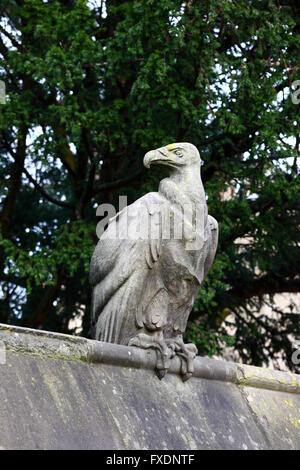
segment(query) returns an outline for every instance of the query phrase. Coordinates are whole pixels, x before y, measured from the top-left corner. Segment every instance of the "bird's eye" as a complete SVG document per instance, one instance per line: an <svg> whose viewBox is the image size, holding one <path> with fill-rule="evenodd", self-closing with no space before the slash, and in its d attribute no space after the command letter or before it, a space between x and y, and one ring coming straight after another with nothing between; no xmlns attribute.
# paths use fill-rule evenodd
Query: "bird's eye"
<svg viewBox="0 0 300 470"><path fill-rule="evenodd" d="M174 152L176 156L181 157L179 158L183 157L183 154L181 150L177 150Z"/></svg>

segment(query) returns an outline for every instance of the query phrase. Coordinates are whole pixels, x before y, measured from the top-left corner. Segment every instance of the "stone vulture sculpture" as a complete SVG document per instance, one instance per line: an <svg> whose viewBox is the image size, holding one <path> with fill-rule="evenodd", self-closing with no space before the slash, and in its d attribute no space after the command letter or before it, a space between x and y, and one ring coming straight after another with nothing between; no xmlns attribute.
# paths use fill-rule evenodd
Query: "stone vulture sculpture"
<svg viewBox="0 0 300 470"><path fill-rule="evenodd" d="M167 165L170 170L170 176L161 181L158 192L149 193L125 208L110 220L108 227L101 237L95 249L90 265L90 281L93 287L92 310L92 322L95 339L102 341L145 348L154 348L157 352L157 374L161 379L167 372L171 358L176 355L180 356L183 381L187 380L193 373L193 363L197 350L194 344L184 344L182 337L198 291L213 262L218 242L218 222L207 213L206 197L200 175L200 156L196 147L189 143L176 143L148 152L144 158L144 164L148 169L152 165Z"/></svg>

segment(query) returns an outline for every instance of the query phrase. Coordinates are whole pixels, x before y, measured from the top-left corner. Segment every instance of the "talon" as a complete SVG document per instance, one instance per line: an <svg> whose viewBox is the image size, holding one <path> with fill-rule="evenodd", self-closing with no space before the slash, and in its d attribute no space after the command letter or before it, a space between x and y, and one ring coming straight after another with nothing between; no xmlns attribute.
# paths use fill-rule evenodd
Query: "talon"
<svg viewBox="0 0 300 470"><path fill-rule="evenodd" d="M193 363L198 351L196 347L193 343L188 344L184 344L182 338L174 338L166 340L167 344L181 359L181 371L182 379L185 383L193 374L194 370L194 365Z"/></svg>
<svg viewBox="0 0 300 470"><path fill-rule="evenodd" d="M175 354L176 347L174 343L170 343L166 342L166 345L167 343L169 349L173 352L173 355L172 358Z"/></svg>
<svg viewBox="0 0 300 470"><path fill-rule="evenodd" d="M182 378L183 382L185 382L190 379L193 375L193 373L189 372L188 372L184 374L183 373Z"/></svg>
<svg viewBox="0 0 300 470"><path fill-rule="evenodd" d="M163 378L166 374L168 370L169 369L162 369L164 368L160 369L156 368L155 371L159 379L162 380Z"/></svg>
<svg viewBox="0 0 300 470"><path fill-rule="evenodd" d="M128 346L130 346L141 347L141 343L140 338L136 336L137 337L135 337L131 339L130 340L128 344Z"/></svg>
<svg viewBox="0 0 300 470"><path fill-rule="evenodd" d="M196 356L198 353L197 347L193 343L189 343L185 345L186 349Z"/></svg>
<svg viewBox="0 0 300 470"><path fill-rule="evenodd" d="M169 368L170 364L170 360L175 354L174 349L174 345L170 346L166 343L162 337L160 338L143 333L139 333L139 334L129 340L128 346L135 346L144 349L153 349L157 351L157 361L155 371L160 380L165 376Z"/></svg>

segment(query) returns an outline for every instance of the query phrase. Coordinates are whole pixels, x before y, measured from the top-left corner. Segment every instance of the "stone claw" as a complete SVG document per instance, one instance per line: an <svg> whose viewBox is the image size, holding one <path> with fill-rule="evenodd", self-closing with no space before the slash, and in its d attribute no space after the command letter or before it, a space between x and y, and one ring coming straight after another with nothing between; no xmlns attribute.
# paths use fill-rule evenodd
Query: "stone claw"
<svg viewBox="0 0 300 470"><path fill-rule="evenodd" d="M157 366L155 370L156 374L160 380L162 380L166 374L168 370L169 369L158 369Z"/></svg>
<svg viewBox="0 0 300 470"><path fill-rule="evenodd" d="M194 370L194 360L198 352L196 346L192 343L184 344L182 338L177 338L173 339L166 340L168 344L172 343L174 345L174 349L177 355L182 358L181 365L181 371L182 379L185 383L193 374Z"/></svg>
<svg viewBox="0 0 300 470"><path fill-rule="evenodd" d="M193 374L194 373L189 372L191 373L188 373L182 374L182 381L185 382L191 378Z"/></svg>
<svg viewBox="0 0 300 470"><path fill-rule="evenodd" d="M129 341L129 346L135 346L144 349L153 349L157 351L157 361L155 369L156 373L160 380L165 376L170 366L170 360L175 354L173 345L169 346L163 339L143 333L139 333Z"/></svg>

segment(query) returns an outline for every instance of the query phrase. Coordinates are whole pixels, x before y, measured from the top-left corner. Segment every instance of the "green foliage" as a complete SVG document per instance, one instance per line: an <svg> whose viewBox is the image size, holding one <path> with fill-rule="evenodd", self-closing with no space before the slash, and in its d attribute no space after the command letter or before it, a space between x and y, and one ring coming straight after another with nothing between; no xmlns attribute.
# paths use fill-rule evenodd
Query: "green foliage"
<svg viewBox="0 0 300 470"><path fill-rule="evenodd" d="M4 0L0 34L0 79L6 83L6 105L0 105L0 224L1 228L0 257L1 284L0 321L71 333L70 320L79 315L83 320L83 335L89 336L90 287L88 281L89 260L96 241L96 205L109 202L118 206L118 195L127 195L129 203L149 191L155 191L165 169L157 168L147 174L141 165L145 151L176 141L190 141L199 148L203 160L202 177L208 197L209 212L220 222L220 240L216 260L201 289L191 316L186 339L196 342L200 354L222 354L230 345L245 362L262 365L281 358L290 369L297 369L291 361L293 337L300 336L298 317L293 300L285 310L278 306L275 294L300 292L298 236L299 191L297 160L299 153L299 106L291 102L292 81L299 79L299 10L293 0L278 1L214 0L181 2L177 0L85 1ZM270 306L273 315L263 314L262 306Z"/></svg>
<svg viewBox="0 0 300 470"><path fill-rule="evenodd" d="M185 335L186 342L190 342L195 344L199 351L204 355L212 356L218 354L222 354L224 347L231 347L235 345L235 337L227 334L215 333L217 332L208 329L206 322L197 319L194 323L189 323Z"/></svg>
<svg viewBox="0 0 300 470"><path fill-rule="evenodd" d="M57 266L63 266L65 276L73 277L75 273L78 273L79 268L82 264L85 274L89 269L89 265L93 250L90 233L95 229L80 220L60 227L53 234L56 242L55 247L42 247L41 250L34 252L25 250L17 246L10 239L4 239L0 240L0 244L4 247L6 254L12 264L8 269L7 274L26 279L28 292L31 293L32 288L35 284L50 285L55 285L57 281ZM85 280L86 276L82 279Z"/></svg>

